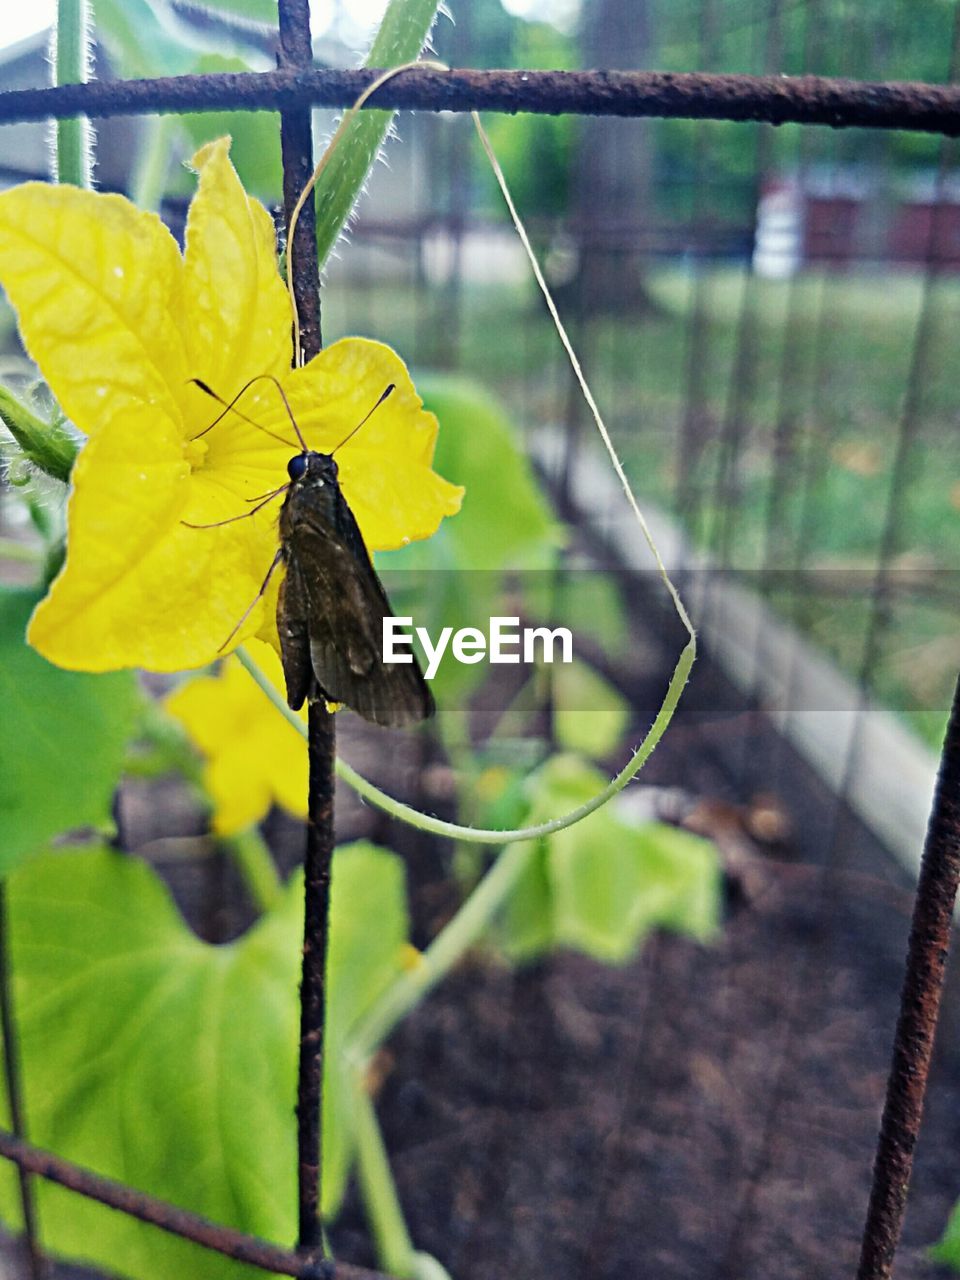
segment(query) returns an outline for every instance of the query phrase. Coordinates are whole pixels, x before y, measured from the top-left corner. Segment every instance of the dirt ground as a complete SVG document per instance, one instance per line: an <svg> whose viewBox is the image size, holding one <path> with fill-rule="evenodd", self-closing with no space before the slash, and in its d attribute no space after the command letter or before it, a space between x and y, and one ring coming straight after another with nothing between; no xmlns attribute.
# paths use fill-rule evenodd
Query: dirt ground
<svg viewBox="0 0 960 1280"><path fill-rule="evenodd" d="M481 955L437 991L394 1037L378 1106L413 1239L444 1262L455 1280L564 1280L645 1277L708 1280L787 1280L854 1275L909 927L910 892L884 852L705 663L688 691L680 716L643 775L647 783L683 786L702 798L733 874L723 937L707 948L665 934L652 939L636 962L616 970L569 953L516 973ZM949 992L898 1264L897 1280L952 1275L926 1258L960 1192L960 1064L955 991ZM340 1257L373 1262L355 1197L333 1234ZM758 789L789 824L773 843L752 841L744 832ZM639 721L658 688L653 679L632 690Z"/></svg>

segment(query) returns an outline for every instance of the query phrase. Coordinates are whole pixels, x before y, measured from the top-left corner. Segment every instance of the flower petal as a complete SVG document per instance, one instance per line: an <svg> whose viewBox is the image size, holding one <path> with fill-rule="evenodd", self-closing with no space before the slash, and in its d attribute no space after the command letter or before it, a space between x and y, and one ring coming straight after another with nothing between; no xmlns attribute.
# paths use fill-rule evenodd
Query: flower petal
<svg viewBox="0 0 960 1280"><path fill-rule="evenodd" d="M182 311L182 261L174 239L156 216L139 210L123 197L30 181L0 194L0 281L18 314L25 346L42 370L63 411L90 436L133 407L161 413L179 423L188 371L179 325Z"/></svg>
<svg viewBox="0 0 960 1280"><path fill-rule="evenodd" d="M184 725L188 734L207 759L204 781L214 805L213 829L225 835L238 832L263 818L274 801L295 815L305 817L308 788L308 759L305 741L270 704L236 659L227 660L220 675L199 677L184 684L166 700L166 709ZM279 659L267 645L251 639L249 651L271 681L282 691L283 677Z"/></svg>
<svg viewBox="0 0 960 1280"><path fill-rule="evenodd" d="M336 450L342 488L370 551L396 548L434 533L443 517L458 512L464 489L446 482L431 469L438 428L435 416L424 410L403 360L390 348L372 340L348 337L330 346L301 369L292 371L283 382L295 417L309 446L325 452ZM271 411L265 399L260 404L263 424L278 432L284 428L283 404ZM395 390L375 409L378 398L391 384ZM347 441L368 413L370 419Z"/></svg>
<svg viewBox="0 0 960 1280"><path fill-rule="evenodd" d="M232 835L244 830L263 819L270 809L271 797L268 781L259 767L260 763L251 751L253 745L247 735L224 751L209 760L204 770L204 785L214 805L212 828L219 835Z"/></svg>
<svg viewBox="0 0 960 1280"><path fill-rule="evenodd" d="M291 310L288 295L277 269L276 236L273 221L261 204L246 194L229 159L230 138L222 138L202 146L192 161L199 174L199 186L188 213L184 261L185 307L184 324L191 376L201 378L227 400L236 395L247 380L261 373L279 376L289 370L292 357Z"/></svg>
<svg viewBox="0 0 960 1280"><path fill-rule="evenodd" d="M272 522L259 516L208 529L187 528L181 520L203 522L236 516L239 503L231 491L191 474L177 430L156 410L151 417L133 413L114 420L83 448L74 470L74 489L68 509L68 555L65 567L34 615L27 638L47 659L70 669L100 671L132 666L167 671L201 665L214 659L258 591L277 544ZM259 626L263 601L257 603L235 638L236 643Z"/></svg>
<svg viewBox="0 0 960 1280"><path fill-rule="evenodd" d="M454 515L460 510L464 489L448 482L429 467L411 458L392 456L385 462L383 455L358 450L349 456L345 450L340 466L341 488L357 521L369 550L391 550L431 536L435 533L443 517Z"/></svg>

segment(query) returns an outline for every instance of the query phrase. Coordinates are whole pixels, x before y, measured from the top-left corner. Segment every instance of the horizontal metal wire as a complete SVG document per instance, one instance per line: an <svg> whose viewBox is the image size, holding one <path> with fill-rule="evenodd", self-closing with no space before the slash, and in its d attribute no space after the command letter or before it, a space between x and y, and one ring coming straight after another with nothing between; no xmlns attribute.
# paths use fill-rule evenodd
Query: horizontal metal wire
<svg viewBox="0 0 960 1280"><path fill-rule="evenodd" d="M910 130L957 136L960 132L960 86L899 82L872 83L812 76L755 76L631 71L413 70L390 79L365 105L374 107L462 112L472 110L640 117L688 118ZM283 109L303 104L335 108L349 106L381 72L374 70L313 70L227 73L79 84L0 92L0 123L86 115L91 117L234 109L251 110Z"/></svg>

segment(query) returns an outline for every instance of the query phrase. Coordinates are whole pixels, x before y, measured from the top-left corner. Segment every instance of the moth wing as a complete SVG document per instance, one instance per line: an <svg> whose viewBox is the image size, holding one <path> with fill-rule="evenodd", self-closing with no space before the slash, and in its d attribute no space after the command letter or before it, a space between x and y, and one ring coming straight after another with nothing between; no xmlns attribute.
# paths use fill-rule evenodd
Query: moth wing
<svg viewBox="0 0 960 1280"><path fill-rule="evenodd" d="M303 588L312 671L321 691L330 701L343 703L365 718L383 726L400 727L418 722L432 715L436 707L416 660L406 664L385 664L382 657L383 619L391 613L390 603L377 576L348 506L341 498L336 531L324 521L307 518L298 523L296 549L289 562Z"/></svg>
<svg viewBox="0 0 960 1280"><path fill-rule="evenodd" d="M311 659L307 613L309 604L299 564L294 560L287 563L286 572L279 589L277 615L282 664L286 686L288 705L295 711L300 709L305 699L311 695L315 682Z"/></svg>

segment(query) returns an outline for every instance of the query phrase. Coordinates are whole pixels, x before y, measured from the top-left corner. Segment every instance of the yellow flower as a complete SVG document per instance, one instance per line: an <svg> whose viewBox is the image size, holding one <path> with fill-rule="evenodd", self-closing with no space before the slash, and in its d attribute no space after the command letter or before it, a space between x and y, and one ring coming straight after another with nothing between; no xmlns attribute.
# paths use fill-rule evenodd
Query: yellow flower
<svg viewBox="0 0 960 1280"><path fill-rule="evenodd" d="M203 530L187 526L222 521L251 510L252 500L287 482L286 463L299 448L275 387L261 380L241 399L242 414L282 438L277 440L233 412L204 435L220 408L190 380L198 377L227 401L256 375L270 374L281 380L308 446L329 453L354 429L391 382L397 388L337 456L342 489L370 550L394 548L428 536L459 507L463 491L431 471L438 423L421 403L402 360L385 345L355 337L337 342L300 370L292 370L291 312L285 287L277 272L274 227L266 209L246 195L229 160L229 138L203 146L194 159L200 183L189 212L184 255L159 219L118 196L31 182L0 194L0 280L18 314L22 337L66 415L89 437L73 470L65 567L34 614L28 638L51 662L91 672L131 665L171 671L212 661L258 591L277 548L276 520L280 497L249 518ZM258 632L277 640L268 598L257 603L229 647Z"/></svg>
<svg viewBox="0 0 960 1280"><path fill-rule="evenodd" d="M213 829L224 836L239 833L264 817L274 802L297 817L307 817L308 761L306 742L290 723L278 714L235 657L229 658L219 676L203 676L189 680L166 699L167 710L181 723L205 759L204 784L214 805ZM254 638L247 643L251 654L278 689L284 689L280 662L272 648Z"/></svg>

